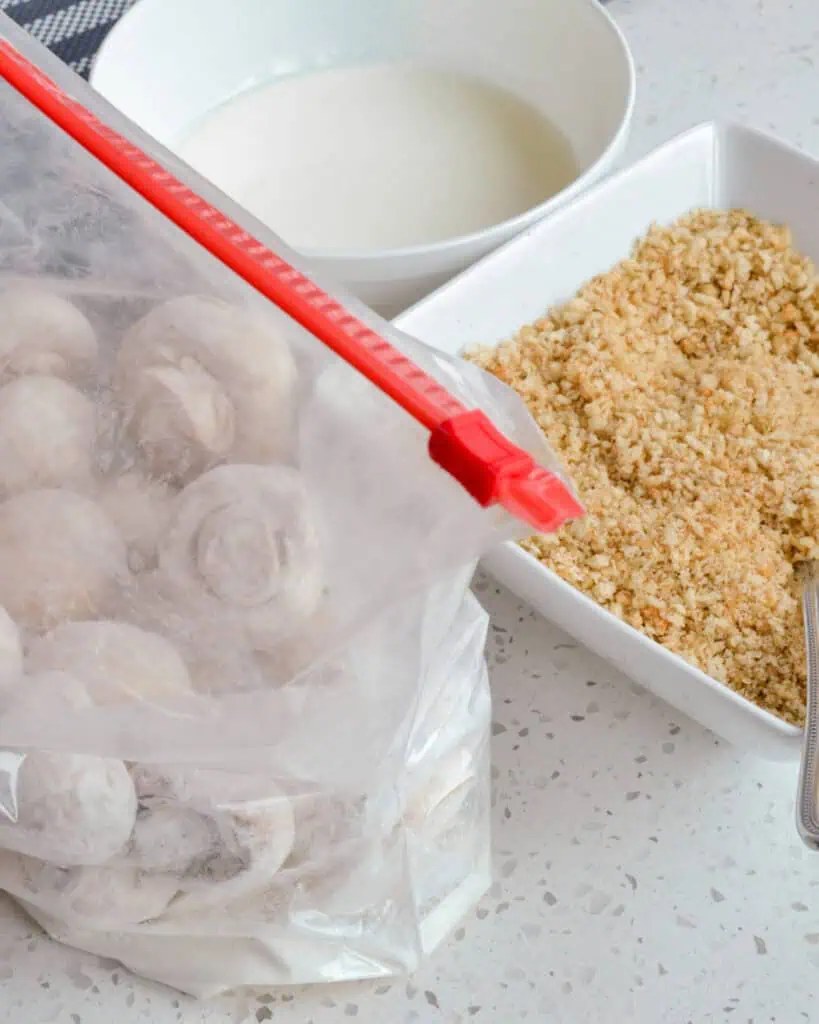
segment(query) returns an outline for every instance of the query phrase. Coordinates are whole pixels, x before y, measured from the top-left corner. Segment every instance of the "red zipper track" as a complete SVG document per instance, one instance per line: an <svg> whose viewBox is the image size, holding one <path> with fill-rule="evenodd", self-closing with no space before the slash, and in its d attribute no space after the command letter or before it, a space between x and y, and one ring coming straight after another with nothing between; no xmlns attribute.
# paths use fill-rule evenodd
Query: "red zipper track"
<svg viewBox="0 0 819 1024"><path fill-rule="evenodd" d="M501 435L482 412L470 410L399 350L344 309L342 305L287 262L207 202L131 142L97 118L5 40L0 40L0 72L5 80L67 134L185 232L366 377L431 432L430 456L452 475L484 506L501 501L515 516L528 520L535 529L551 530L583 511L564 484Z"/></svg>

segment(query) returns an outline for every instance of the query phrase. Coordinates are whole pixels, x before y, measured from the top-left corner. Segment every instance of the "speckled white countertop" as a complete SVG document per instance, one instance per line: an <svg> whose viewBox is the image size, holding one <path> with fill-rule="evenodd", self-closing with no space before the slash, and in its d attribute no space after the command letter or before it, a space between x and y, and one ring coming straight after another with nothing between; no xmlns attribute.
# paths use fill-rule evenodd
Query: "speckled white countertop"
<svg viewBox="0 0 819 1024"><path fill-rule="evenodd" d="M811 856L796 840L792 817L795 769L736 758L732 750L647 695L488 582L478 588L493 617L491 660L496 705L494 742L496 885L464 926L412 982L297 993L238 995L201 1005L132 978L115 966L62 948L40 937L12 906L0 906L0 1016L13 1024L134 1024L251 1024L264 1021L321 1024L355 1018L362 1024L512 1024L523 1019L541 1024L597 1024L601 1021L667 1024L793 1024L818 1018L811 992L819 992L819 856ZM631 152L633 157L696 121L719 115L763 127L819 154L819 4L814 0L615 0L610 6L629 38L639 70L639 93Z"/></svg>

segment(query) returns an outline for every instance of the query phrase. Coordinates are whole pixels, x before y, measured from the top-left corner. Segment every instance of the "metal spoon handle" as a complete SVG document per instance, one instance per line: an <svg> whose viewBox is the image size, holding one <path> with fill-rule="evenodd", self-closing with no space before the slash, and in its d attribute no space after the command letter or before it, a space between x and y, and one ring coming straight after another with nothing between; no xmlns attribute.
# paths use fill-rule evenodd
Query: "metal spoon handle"
<svg viewBox="0 0 819 1024"><path fill-rule="evenodd" d="M819 810L817 806L819 763L819 561L806 561L795 567L802 584L802 600L807 666L807 692L806 715L796 807L797 827L802 840L812 849L819 850Z"/></svg>

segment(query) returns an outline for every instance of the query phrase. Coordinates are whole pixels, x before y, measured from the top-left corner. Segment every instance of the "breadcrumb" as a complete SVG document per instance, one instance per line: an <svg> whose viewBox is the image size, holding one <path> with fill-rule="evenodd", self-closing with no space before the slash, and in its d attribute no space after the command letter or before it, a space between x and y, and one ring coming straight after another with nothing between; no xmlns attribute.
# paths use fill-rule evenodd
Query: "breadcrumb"
<svg viewBox="0 0 819 1024"><path fill-rule="evenodd" d="M553 537L533 537L522 545L551 569L613 613L756 704L797 725L804 721L805 663L799 595L793 571L795 561L819 557L819 281L814 264L793 249L789 230L737 211L695 211L667 227L654 226L619 265L590 281L574 298L496 348L473 351L469 357L517 390L568 467L588 514Z"/></svg>

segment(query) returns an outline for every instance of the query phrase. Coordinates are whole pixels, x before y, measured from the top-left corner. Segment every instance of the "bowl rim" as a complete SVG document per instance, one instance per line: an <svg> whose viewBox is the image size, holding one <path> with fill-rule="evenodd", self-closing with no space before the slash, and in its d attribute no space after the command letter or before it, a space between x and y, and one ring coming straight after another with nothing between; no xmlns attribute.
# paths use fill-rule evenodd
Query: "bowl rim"
<svg viewBox="0 0 819 1024"><path fill-rule="evenodd" d="M475 231L430 243L417 243L409 246L376 248L300 248L298 252L306 258L327 262L338 261L350 265L363 264L376 260L392 260L441 257L483 243L497 236L502 240L515 235L581 193L625 142L632 121L636 98L636 70L634 58L624 33L611 14L599 0L581 0L611 33L624 61L628 81L626 100L617 129L597 158L565 187L542 202L512 217ZM102 61L110 60L109 51L119 44L119 37L127 31L135 18L144 17L151 6L151 0L142 0L126 11L106 36L92 61L89 72L89 83L96 88L98 64ZM155 6L161 10L162 0L153 0Z"/></svg>

